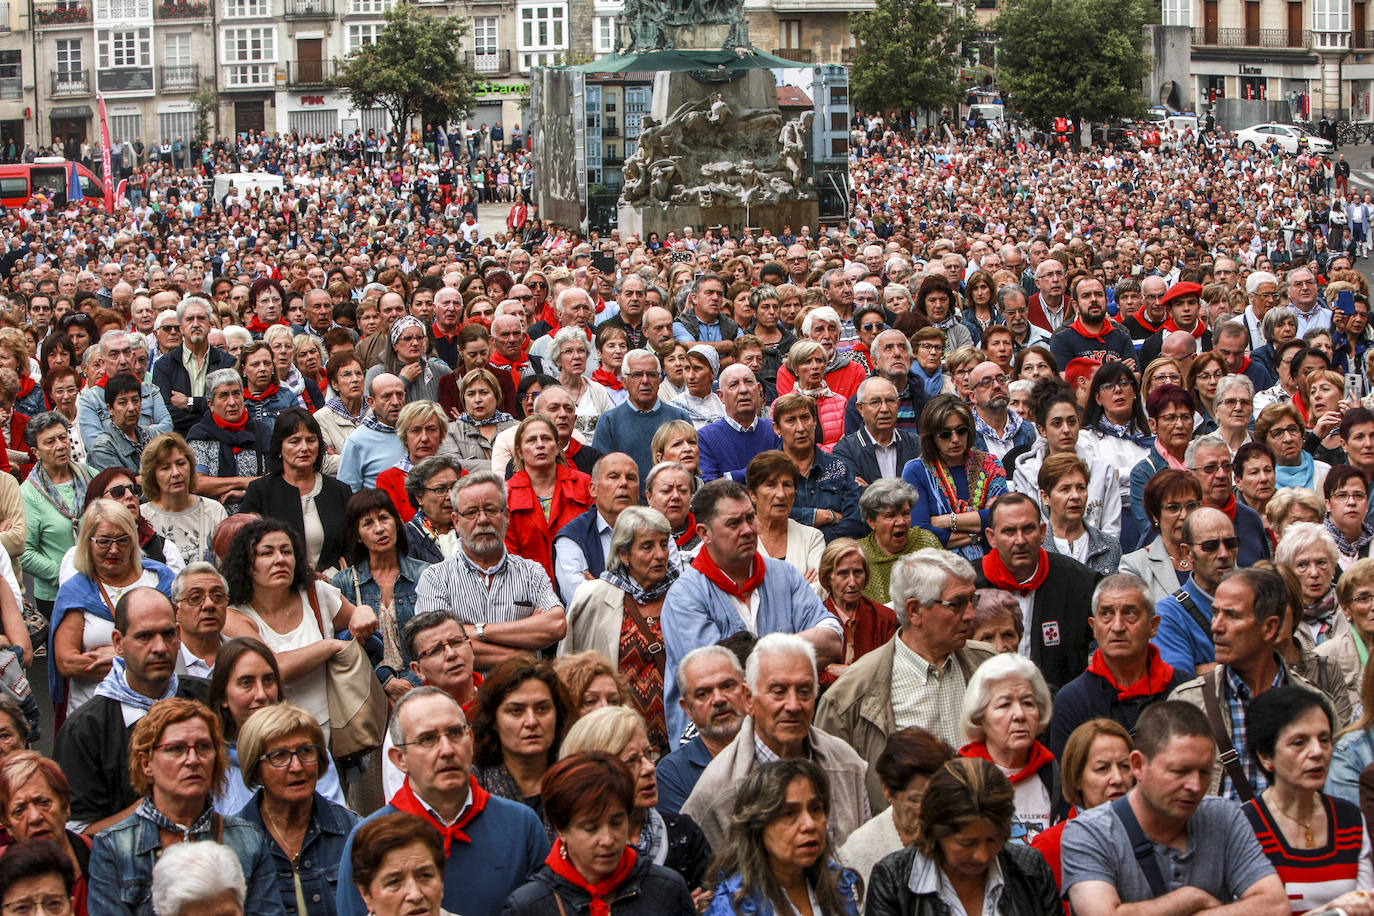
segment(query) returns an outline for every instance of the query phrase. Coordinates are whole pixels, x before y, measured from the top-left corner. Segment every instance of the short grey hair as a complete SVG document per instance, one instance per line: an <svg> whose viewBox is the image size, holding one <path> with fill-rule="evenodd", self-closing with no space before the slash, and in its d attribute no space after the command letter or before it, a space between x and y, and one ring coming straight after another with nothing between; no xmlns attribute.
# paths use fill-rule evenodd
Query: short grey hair
<svg viewBox="0 0 1374 916"><path fill-rule="evenodd" d="M498 488L501 500L504 504L507 499L507 492L505 480L501 475L489 470L484 470L471 473L465 476L460 476L450 494L451 503L456 513L459 495L466 488L482 485L493 485Z"/></svg>
<svg viewBox="0 0 1374 916"><path fill-rule="evenodd" d="M451 468L461 479L464 470L458 459L451 455L434 455L415 462L405 478L405 490L412 506L418 508L425 489L430 479L442 470Z"/></svg>
<svg viewBox="0 0 1374 916"><path fill-rule="evenodd" d="M1004 311L1009 300L1018 297L1024 300L1027 298L1024 290L1020 285L1013 283L1009 283L1001 286L997 292L997 301L998 309Z"/></svg>
<svg viewBox="0 0 1374 916"><path fill-rule="evenodd" d="M1105 577L1098 582L1091 597L1092 616L1096 616L1101 597L1106 594L1116 594L1126 592L1137 592L1142 598L1143 605L1147 610L1147 617L1154 614L1154 603L1150 597L1150 589L1146 582L1137 575L1127 572L1118 572Z"/></svg>
<svg viewBox="0 0 1374 916"><path fill-rule="evenodd" d="M127 340L129 333L125 330L116 328L105 331L101 336L99 342L102 347L102 352L104 347L111 343L121 339Z"/></svg>
<svg viewBox="0 0 1374 916"><path fill-rule="evenodd" d="M400 715L404 706L415 700L430 696L440 696L452 703L462 715L462 705L448 693L437 687L426 685L406 691L393 707L388 727L388 734L393 745L402 749L406 741L406 735L400 723Z"/></svg>
<svg viewBox="0 0 1374 916"><path fill-rule="evenodd" d="M553 336L547 354L548 364L556 369L558 362L561 358L564 347L571 343L580 343L587 347L589 357L591 353L591 346L586 339L585 332L579 327L572 326L562 328Z"/></svg>
<svg viewBox="0 0 1374 916"><path fill-rule="evenodd" d="M604 566L608 572L618 573L626 568L619 555L620 551L630 549L636 539L646 532L667 536L671 536L671 525L665 516L655 508L634 505L623 509L617 519L612 532L610 547Z"/></svg>
<svg viewBox="0 0 1374 916"><path fill-rule="evenodd" d="M679 471L688 475L690 487L692 475L690 471L684 465L677 461L662 461L653 466L645 478L645 488L646 492L651 490L657 477L663 472L672 471Z"/></svg>
<svg viewBox="0 0 1374 916"><path fill-rule="evenodd" d="M842 322L838 313L833 307L822 305L810 310L803 319L801 327L801 335L808 338L816 321L821 321L834 326L838 329L842 328Z"/></svg>
<svg viewBox="0 0 1374 916"><path fill-rule="evenodd" d="M1022 393L1029 394L1035 385L1030 379L1017 379L1009 384L1008 388L1009 394L1015 394Z"/></svg>
<svg viewBox="0 0 1374 916"><path fill-rule="evenodd" d="M1231 337L1245 337L1248 347L1249 339L1249 331L1240 321L1232 320L1226 320L1219 323L1213 330L1213 339L1217 340L1224 336Z"/></svg>
<svg viewBox="0 0 1374 916"><path fill-rule="evenodd" d="M206 397L212 401L218 389L228 386L242 389L243 385L243 379L236 368L227 367L210 373L205 382Z"/></svg>
<svg viewBox="0 0 1374 916"><path fill-rule="evenodd" d="M897 560L891 571L890 586L893 607L899 622L904 626L909 623L906 607L913 598L919 606L928 606L937 600L945 589L949 577L972 585L976 577L974 568L968 559L940 548L923 548Z"/></svg>
<svg viewBox="0 0 1374 916"><path fill-rule="evenodd" d="M662 373L662 365L657 355L652 351L646 348L636 348L628 351L625 355L622 362L622 366L626 372L630 363L631 359L642 359L647 358L652 360L656 371Z"/></svg>
<svg viewBox="0 0 1374 916"><path fill-rule="evenodd" d="M879 375L874 375L864 379L858 387L857 391L856 404L862 402L866 397L868 392L876 385L885 384L893 387L895 392L895 385L888 379Z"/></svg>
<svg viewBox="0 0 1374 916"><path fill-rule="evenodd" d="M238 855L226 846L214 841L179 843L167 849L157 860L152 869L151 903L155 916L192 916L204 902L227 892L231 894L241 908L246 898L246 883Z"/></svg>
<svg viewBox="0 0 1374 916"><path fill-rule="evenodd" d="M1253 297L1257 291L1259 286L1264 283L1273 283L1277 289L1279 282L1277 277L1274 273L1267 271L1255 271L1248 275L1245 286L1247 295Z"/></svg>
<svg viewBox="0 0 1374 916"><path fill-rule="evenodd" d="M245 346L250 345L253 341L252 335L246 328L239 325L228 325L222 329L227 344L232 346L236 340L240 346Z"/></svg>
<svg viewBox="0 0 1374 916"><path fill-rule="evenodd" d="M184 322L185 318L185 314L191 307L198 306L204 309L208 316L214 316L214 310L210 303L205 297L197 295L188 295L178 304L176 310L177 312L178 322Z"/></svg>
<svg viewBox="0 0 1374 916"><path fill-rule="evenodd" d="M815 649L812 644L798 635L782 632L772 632L758 639L746 663L745 672L746 681L751 691L758 691L760 671L764 657L786 656L803 657L808 661L812 672L813 686L817 683L817 659Z"/></svg>
<svg viewBox="0 0 1374 916"><path fill-rule="evenodd" d="M1030 685L1040 716L1039 729L1043 731L1049 727L1052 711L1052 702L1050 692L1042 673L1030 659L1014 653L999 653L980 665L969 680L964 693L960 719L961 731L967 741L976 742L986 740L983 725L993 686L1002 681L1017 678L1024 680Z"/></svg>
<svg viewBox="0 0 1374 916"><path fill-rule="evenodd" d="M744 681L745 671L735 653L724 647L714 644L709 644L694 649L689 652L679 661L675 673L675 682L678 686L681 693L685 696L686 692L685 687L687 680L686 672L688 667L695 662L709 658L721 658L727 660L731 668Z"/></svg>
<svg viewBox="0 0 1374 916"><path fill-rule="evenodd" d="M1214 433L1193 439L1186 448L1184 459L1185 466L1190 470L1196 470L1195 463L1196 456L1199 451L1206 448L1218 448L1226 450L1230 455L1230 447L1222 437Z"/></svg>
<svg viewBox="0 0 1374 916"><path fill-rule="evenodd" d="M1279 306L1271 309L1266 313L1261 323L1262 334L1266 341L1272 341L1277 327L1281 323L1289 320L1297 321L1297 312L1289 306Z"/></svg>
<svg viewBox="0 0 1374 916"><path fill-rule="evenodd" d="M1218 382L1214 396L1214 404L1219 403L1225 394L1235 387L1244 391L1247 398L1253 399L1255 392L1254 384L1250 378L1242 374L1233 373L1225 376Z"/></svg>
<svg viewBox="0 0 1374 916"><path fill-rule="evenodd" d="M862 517L866 523L885 511L909 511L917 502L918 494L914 486L899 478L881 478L867 485L858 502Z"/></svg>
<svg viewBox="0 0 1374 916"><path fill-rule="evenodd" d="M1314 546L1322 548L1331 561L1333 578L1338 571L1339 555L1338 549L1331 535L1323 525L1309 522L1298 522L1287 526L1275 550L1275 561L1295 568L1298 555Z"/></svg>
<svg viewBox="0 0 1374 916"><path fill-rule="evenodd" d="M227 581L214 564L204 561L194 561L183 567L175 576L171 585L171 598L173 602L180 602L184 591L186 579L194 575L207 574L216 576L224 590L228 593L228 585Z"/></svg>

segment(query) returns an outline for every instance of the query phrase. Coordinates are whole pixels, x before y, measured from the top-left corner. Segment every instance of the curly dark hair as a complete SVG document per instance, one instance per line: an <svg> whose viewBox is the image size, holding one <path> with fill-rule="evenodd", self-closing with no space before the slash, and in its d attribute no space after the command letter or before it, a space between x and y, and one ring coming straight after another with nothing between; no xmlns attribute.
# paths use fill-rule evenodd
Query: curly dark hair
<svg viewBox="0 0 1374 916"><path fill-rule="evenodd" d="M261 518L245 524L234 536L224 562L223 572L229 586L229 599L231 604L245 604L251 602L254 590L252 571L258 544L266 535L276 532L285 533L290 540L296 561L291 588L300 589L309 582L313 574L302 537L297 531L280 520L269 518Z"/></svg>
<svg viewBox="0 0 1374 916"><path fill-rule="evenodd" d="M488 672L479 689L478 706L472 721L472 729L475 737L474 764L492 767L502 762L502 749L496 725L497 712L508 696L529 680L540 680L547 686L553 699L556 715L555 738L548 751L548 762L551 766L558 758L562 739L575 718L574 708L550 661L526 655L520 655L499 664Z"/></svg>

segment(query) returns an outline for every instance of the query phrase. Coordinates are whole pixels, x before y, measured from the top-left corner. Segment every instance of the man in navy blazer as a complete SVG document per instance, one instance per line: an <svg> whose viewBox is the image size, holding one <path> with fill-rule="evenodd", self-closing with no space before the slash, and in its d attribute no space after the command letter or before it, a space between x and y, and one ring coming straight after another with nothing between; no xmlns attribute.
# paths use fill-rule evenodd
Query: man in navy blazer
<svg viewBox="0 0 1374 916"><path fill-rule="evenodd" d="M856 394L856 403L862 419L861 429L841 437L832 453L850 468L861 487L882 478L899 478L907 462L921 456L920 440L914 431L897 429L898 392L890 380L874 375L862 382Z"/></svg>

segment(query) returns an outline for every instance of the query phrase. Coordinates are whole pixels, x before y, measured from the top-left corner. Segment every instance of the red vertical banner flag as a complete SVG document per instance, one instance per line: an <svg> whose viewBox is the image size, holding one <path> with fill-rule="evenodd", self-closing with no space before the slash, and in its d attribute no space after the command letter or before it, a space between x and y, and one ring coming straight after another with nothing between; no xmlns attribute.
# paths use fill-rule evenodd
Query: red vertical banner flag
<svg viewBox="0 0 1374 916"><path fill-rule="evenodd" d="M98 97L100 124L100 135L101 157L105 195L104 194L106 212L113 213L115 201L114 192L114 177L112 173L112 161L109 129L105 101L102 93Z"/></svg>

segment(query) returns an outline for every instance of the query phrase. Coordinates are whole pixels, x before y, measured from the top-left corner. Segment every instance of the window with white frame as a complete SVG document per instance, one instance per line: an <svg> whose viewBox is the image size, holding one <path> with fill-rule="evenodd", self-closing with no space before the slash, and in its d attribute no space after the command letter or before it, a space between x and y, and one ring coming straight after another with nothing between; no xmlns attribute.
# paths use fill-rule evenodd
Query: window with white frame
<svg viewBox="0 0 1374 916"><path fill-rule="evenodd" d="M270 15L270 0L226 0L225 7L225 18L236 18L265 17Z"/></svg>
<svg viewBox="0 0 1374 916"><path fill-rule="evenodd" d="M1349 0L1312 0L1313 29L1320 32L1349 32L1351 28L1351 5Z"/></svg>
<svg viewBox="0 0 1374 916"><path fill-rule="evenodd" d="M82 48L82 39L78 38L56 39L56 71L59 82L69 81L81 76L84 71L84 60Z"/></svg>
<svg viewBox="0 0 1374 916"><path fill-rule="evenodd" d="M171 32L160 35L163 51L163 65L170 67L187 67L193 64L191 53L191 32Z"/></svg>
<svg viewBox="0 0 1374 916"><path fill-rule="evenodd" d="M596 16L594 26L594 50L599 55L613 53L616 42L616 24L617 20L615 16Z"/></svg>
<svg viewBox="0 0 1374 916"><path fill-rule="evenodd" d="M151 39L151 28L116 30L102 29L97 31L97 60L99 69L142 67L150 67L152 62Z"/></svg>
<svg viewBox="0 0 1374 916"><path fill-rule="evenodd" d="M184 112L164 112L158 114L159 140L170 142L176 139L189 139L195 135L196 114L193 110Z"/></svg>
<svg viewBox="0 0 1374 916"><path fill-rule="evenodd" d="M363 45L375 44L385 27L385 23L349 23L347 35L345 53L350 54Z"/></svg>
<svg viewBox="0 0 1374 916"><path fill-rule="evenodd" d="M1162 25L1191 26L1192 22L1192 5L1191 0L1162 0Z"/></svg>
<svg viewBox="0 0 1374 916"><path fill-rule="evenodd" d="M546 66L556 63L559 53L567 49L568 6L564 3L552 3L519 7L520 36L519 47L522 71L537 66Z"/></svg>
<svg viewBox="0 0 1374 916"><path fill-rule="evenodd" d="M142 135L141 126L141 114L137 113L110 115L108 119L111 138L131 140Z"/></svg>
<svg viewBox="0 0 1374 916"><path fill-rule="evenodd" d="M127 20L152 19L152 0L97 0L94 9L94 15L97 22L108 20Z"/></svg>
<svg viewBox="0 0 1374 916"><path fill-rule="evenodd" d="M349 7L349 12L353 14L379 14L391 9L394 5L394 0L350 0Z"/></svg>
<svg viewBox="0 0 1374 916"><path fill-rule="evenodd" d="M498 50L498 17L473 17L472 22L472 29L474 54L478 56L496 54Z"/></svg>
<svg viewBox="0 0 1374 916"><path fill-rule="evenodd" d="M276 29L272 26L228 28L223 31L222 61L225 65L226 82L229 87L270 85L275 78L276 42Z"/></svg>

